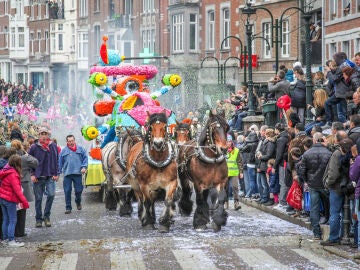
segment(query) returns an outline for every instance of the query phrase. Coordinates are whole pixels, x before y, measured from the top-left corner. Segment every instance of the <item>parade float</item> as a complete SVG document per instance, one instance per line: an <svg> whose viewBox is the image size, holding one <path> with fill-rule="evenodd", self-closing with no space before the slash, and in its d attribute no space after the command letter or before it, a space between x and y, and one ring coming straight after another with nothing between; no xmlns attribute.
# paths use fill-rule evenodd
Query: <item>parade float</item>
<svg viewBox="0 0 360 270"><path fill-rule="evenodd" d="M92 85L94 95L96 99L93 105L93 111L96 116L110 118L106 123L100 126L89 125L83 126L81 131L83 136L86 140L94 140L93 146L90 151L90 162L95 164L99 167L101 166L102 150L108 142L118 141L125 129L135 129L141 131L145 124L149 113L159 113L165 110L168 120L168 125L175 124L176 117L174 113L169 109L162 107L157 98L167 93L176 87L181 84L181 77L176 74L165 74L162 78L162 88L154 90L148 88L148 81L152 79L157 75L158 71L157 67L152 65L132 65L123 63L125 60L140 59L140 57L126 57L121 55L118 51L107 48L107 37L103 37L103 43L100 48L100 56L99 63L90 69L90 75L88 81ZM93 176L94 182L90 179L86 179L86 185L96 185L106 177L102 174ZM103 139L99 140L100 134L106 134L106 136L102 135Z"/></svg>

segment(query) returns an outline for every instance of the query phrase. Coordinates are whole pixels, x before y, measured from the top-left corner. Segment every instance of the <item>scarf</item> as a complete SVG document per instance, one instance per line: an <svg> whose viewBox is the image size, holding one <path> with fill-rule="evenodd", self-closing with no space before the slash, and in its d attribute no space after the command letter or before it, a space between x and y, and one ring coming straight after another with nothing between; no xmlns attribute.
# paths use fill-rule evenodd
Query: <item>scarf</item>
<svg viewBox="0 0 360 270"><path fill-rule="evenodd" d="M76 152L77 148L76 144L74 144L74 147L70 147L68 143L67 146L71 151Z"/></svg>
<svg viewBox="0 0 360 270"><path fill-rule="evenodd" d="M51 141L49 138L44 140L39 140L39 143L43 149L47 150L45 151L50 151L49 145Z"/></svg>

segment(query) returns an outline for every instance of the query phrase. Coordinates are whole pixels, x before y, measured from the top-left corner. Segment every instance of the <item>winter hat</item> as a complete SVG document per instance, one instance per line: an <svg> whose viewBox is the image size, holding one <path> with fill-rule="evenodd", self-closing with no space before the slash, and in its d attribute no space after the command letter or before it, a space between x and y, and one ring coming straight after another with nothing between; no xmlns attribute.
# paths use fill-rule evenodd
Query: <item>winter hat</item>
<svg viewBox="0 0 360 270"><path fill-rule="evenodd" d="M298 67L302 68L302 63L298 61L299 62L296 62L293 64L293 68Z"/></svg>
<svg viewBox="0 0 360 270"><path fill-rule="evenodd" d="M258 132L259 130L258 126L254 124L249 127L250 132L251 130L254 131Z"/></svg>
<svg viewBox="0 0 360 270"><path fill-rule="evenodd" d="M233 137L229 134L227 136L227 141L233 141Z"/></svg>

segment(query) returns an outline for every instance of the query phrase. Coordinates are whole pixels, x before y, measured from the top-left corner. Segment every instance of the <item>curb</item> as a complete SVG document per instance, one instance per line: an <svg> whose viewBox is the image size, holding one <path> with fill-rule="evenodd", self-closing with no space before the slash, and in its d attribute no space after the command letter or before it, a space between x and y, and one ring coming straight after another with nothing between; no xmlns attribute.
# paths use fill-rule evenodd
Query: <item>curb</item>
<svg viewBox="0 0 360 270"><path fill-rule="evenodd" d="M283 212L273 208L273 206L265 206L249 199L242 198L239 199L242 203L248 206L253 207L257 209L272 215L289 222L300 226L305 228L311 231L311 224L307 223L302 219L293 217ZM319 247L323 247L323 249L330 253L334 254L338 256L352 261L360 265L360 255L355 256L356 252L352 253L334 246L323 246L319 245ZM323 239L327 239L329 232L329 225L321 225L321 229L323 233Z"/></svg>

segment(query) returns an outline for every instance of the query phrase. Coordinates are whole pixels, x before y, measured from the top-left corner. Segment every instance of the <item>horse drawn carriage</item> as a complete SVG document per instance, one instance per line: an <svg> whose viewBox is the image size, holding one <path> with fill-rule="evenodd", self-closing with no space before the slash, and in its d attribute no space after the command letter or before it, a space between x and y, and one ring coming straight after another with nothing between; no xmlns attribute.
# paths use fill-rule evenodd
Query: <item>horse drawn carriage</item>
<svg viewBox="0 0 360 270"><path fill-rule="evenodd" d="M226 149L226 140L229 127L224 118L211 112L199 138L190 138L190 125L177 123L173 133L175 142L168 130L170 125L175 124L175 114L171 111L161 107L155 98L168 92L181 83L181 77L175 74L165 75L162 80L164 86L157 91L150 93L143 84L144 77L148 79L155 75L154 69L147 66L138 66L131 68L132 72L138 71L132 78L132 83L123 84L124 77L119 77L119 71L123 75L129 75L129 66L118 66L114 68L105 65L95 67L89 81L96 89L97 93L104 93L113 98L100 100L94 103L94 111L98 116L111 115L113 124L111 134L116 134L115 140L110 140L101 150L101 161L107 184L105 204L107 209L116 210L119 203L119 214L123 216L132 215L132 200L134 195L138 203L138 216L143 228L155 228L156 219L155 212L155 201L160 194L164 194L164 208L158 220L160 232L168 232L172 221L176 198L180 213L185 216L189 216L192 211L191 195L194 189L196 197L196 207L193 224L195 229L203 230L210 221L214 231L218 231L226 224L227 214L223 207L226 197L225 187L227 180ZM113 75L113 84L111 88L106 85L107 77L105 73ZM93 130L95 134L87 134L91 138L96 137L98 133Z"/></svg>

